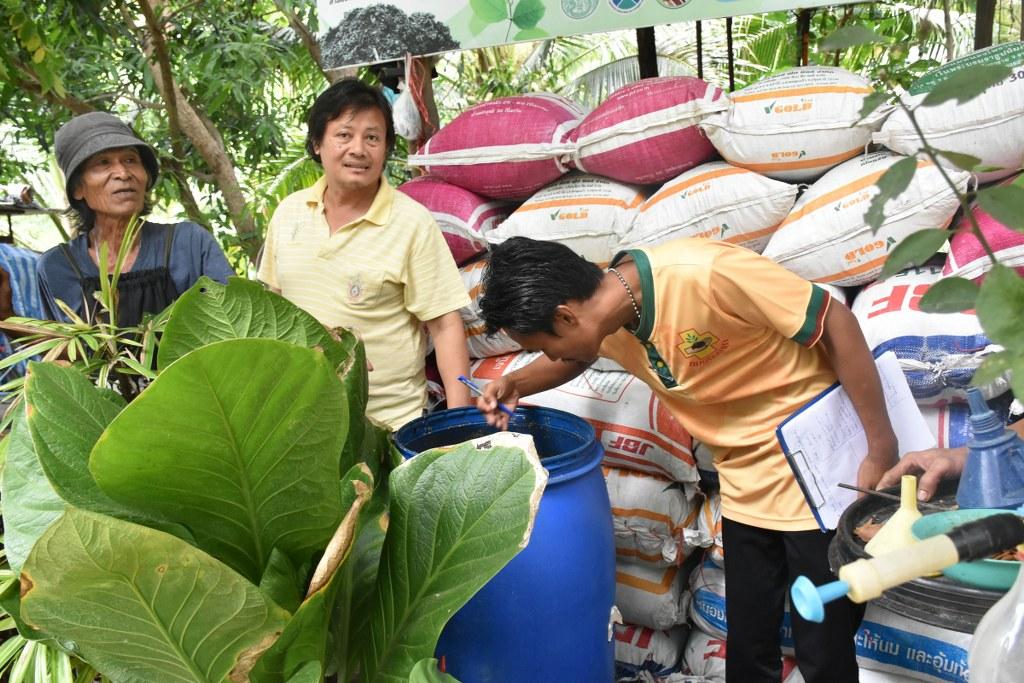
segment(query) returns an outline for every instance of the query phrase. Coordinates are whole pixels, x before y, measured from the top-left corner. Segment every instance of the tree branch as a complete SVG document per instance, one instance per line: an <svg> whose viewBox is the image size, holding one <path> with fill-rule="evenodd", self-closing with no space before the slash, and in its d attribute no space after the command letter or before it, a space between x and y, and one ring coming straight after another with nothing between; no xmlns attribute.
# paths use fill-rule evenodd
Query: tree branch
<svg viewBox="0 0 1024 683"><path fill-rule="evenodd" d="M322 74L329 84L335 82L339 79L338 74L332 76L324 67L318 42L310 29L295 12L288 8L282 0L273 0L275 6L287 19L290 26L298 36Z"/></svg>
<svg viewBox="0 0 1024 683"><path fill-rule="evenodd" d="M186 136L211 170L216 184L224 199L242 247L250 258L255 258L261 242L254 219L248 209L248 204L235 172L235 166L223 143L223 139L212 125L192 104L174 81L161 27L156 18L158 4L153 0L138 0L145 17L150 35L141 42L141 48L157 88L168 107L172 130L172 144L175 139L175 130ZM175 148L175 158L184 157Z"/></svg>
<svg viewBox="0 0 1024 683"><path fill-rule="evenodd" d="M13 85L36 98L45 102L67 108L75 114L81 114L96 111L96 107L86 101L67 94L59 96L52 90L44 91L37 76L29 66L12 56L11 63L15 70L21 74L10 71L9 75L13 81Z"/></svg>

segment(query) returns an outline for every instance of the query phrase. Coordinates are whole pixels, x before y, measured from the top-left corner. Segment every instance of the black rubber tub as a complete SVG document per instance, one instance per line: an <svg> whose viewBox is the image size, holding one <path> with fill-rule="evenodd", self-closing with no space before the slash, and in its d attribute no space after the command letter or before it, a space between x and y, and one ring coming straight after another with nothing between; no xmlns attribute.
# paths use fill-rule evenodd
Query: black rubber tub
<svg viewBox="0 0 1024 683"><path fill-rule="evenodd" d="M878 605L914 620L965 633L973 633L982 616L1005 593L976 588L940 576L932 578L919 578L886 591L876 601ZM857 559L870 557L864 550L864 544L854 533L854 529L868 521L884 522L895 512L899 505L898 501L865 495L849 507L840 518L836 536L829 548L829 562L833 571L838 573L840 567ZM942 484L931 502L954 506L958 480L948 480ZM885 491L899 496L899 486Z"/></svg>

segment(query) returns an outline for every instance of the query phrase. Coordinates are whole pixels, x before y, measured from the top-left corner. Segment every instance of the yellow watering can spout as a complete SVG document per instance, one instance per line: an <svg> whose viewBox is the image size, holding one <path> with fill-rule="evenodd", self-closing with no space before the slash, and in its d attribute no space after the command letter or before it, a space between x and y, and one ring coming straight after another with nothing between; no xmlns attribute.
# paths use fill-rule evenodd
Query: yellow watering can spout
<svg viewBox="0 0 1024 683"><path fill-rule="evenodd" d="M865 545L865 551L873 557L906 547L917 542L910 531L914 522L922 516L918 509L917 502L917 480L915 476L905 474L901 479L901 500L899 508L869 542Z"/></svg>

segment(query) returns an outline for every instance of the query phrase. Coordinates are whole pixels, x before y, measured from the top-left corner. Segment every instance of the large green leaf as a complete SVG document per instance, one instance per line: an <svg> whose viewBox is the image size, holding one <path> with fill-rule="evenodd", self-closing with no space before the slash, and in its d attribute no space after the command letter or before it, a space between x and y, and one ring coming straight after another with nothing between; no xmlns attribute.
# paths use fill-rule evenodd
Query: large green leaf
<svg viewBox="0 0 1024 683"><path fill-rule="evenodd" d="M409 683L458 683L457 679L450 675L439 670L437 660L433 658L429 658L418 661L412 671L409 679Z"/></svg>
<svg viewBox="0 0 1024 683"><path fill-rule="evenodd" d="M882 174L877 183L878 192L873 198L863 218L876 233L885 221L884 207L889 200L897 197L907 189L917 169L917 159L913 157L906 157L893 164Z"/></svg>
<svg viewBox="0 0 1024 683"><path fill-rule="evenodd" d="M933 256L949 238L950 234L948 230L942 229L926 229L911 234L896 246L888 256L878 279L883 280L901 271L909 266L920 266Z"/></svg>
<svg viewBox="0 0 1024 683"><path fill-rule="evenodd" d="M276 339L307 347L321 349L336 369L344 388L350 415L363 415L368 399L368 375L364 345L355 333L346 329L327 330L311 315L281 296L265 289L257 283L238 278L231 278L226 286L203 277L175 303L161 341L158 360L161 370L188 352L208 344L229 339L252 338ZM359 449L365 437L363 419L352 419L338 471L339 476L360 459Z"/></svg>
<svg viewBox="0 0 1024 683"><path fill-rule="evenodd" d="M199 546L255 583L261 579L273 548L287 553L294 566L304 565L312 553L324 547L341 518L337 463L349 420L339 379L323 353L274 340L242 339L215 343L188 354L166 369L107 429L92 452L90 468L101 488L112 497L156 517L188 526Z"/></svg>
<svg viewBox="0 0 1024 683"><path fill-rule="evenodd" d="M993 341L1002 345L1015 354L1024 354L1024 280L1012 268L996 264L986 276L976 300L976 309L979 320L988 337Z"/></svg>
<svg viewBox="0 0 1024 683"><path fill-rule="evenodd" d="M857 25L852 25L839 28L821 41L818 46L818 51L827 52L846 49L855 46L879 43L890 42L885 38L865 26Z"/></svg>
<svg viewBox="0 0 1024 683"><path fill-rule="evenodd" d="M3 542L9 564L15 572L19 572L33 545L42 534L63 512L66 504L54 490L39 463L28 428L24 408L20 407L13 421L8 444L7 459L3 470L0 491L3 503Z"/></svg>
<svg viewBox="0 0 1024 683"><path fill-rule="evenodd" d="M925 107L937 106L954 99L960 104L965 103L980 95L990 87L1008 78L1011 73L1010 67L1000 64L986 64L969 66L959 70L951 71L948 77L935 85L920 104Z"/></svg>
<svg viewBox="0 0 1024 683"><path fill-rule="evenodd" d="M987 356L972 376L971 381L972 386L982 386L991 382L1001 379L1008 370L1012 370L1014 366L1024 360L1024 353L1018 356L1006 351L1002 351Z"/></svg>
<svg viewBox="0 0 1024 683"><path fill-rule="evenodd" d="M58 495L73 506L140 522L142 515L113 500L97 486L88 468L89 455L103 431L125 406L123 400L108 391L99 389L78 370L53 363L30 363L25 396L28 404L28 423L39 462Z"/></svg>
<svg viewBox="0 0 1024 683"><path fill-rule="evenodd" d="M951 313L969 310L975 307L975 302L979 292L977 285L968 279L957 277L946 277L931 285L922 297L920 303L920 310L930 313Z"/></svg>
<svg viewBox="0 0 1024 683"><path fill-rule="evenodd" d="M1016 184L986 188L978 192L977 200L981 207L1001 223L1010 228L1019 232L1024 232L1024 188Z"/></svg>
<svg viewBox="0 0 1024 683"><path fill-rule="evenodd" d="M172 535L111 517L70 508L38 541L23 569L22 616L32 624L58 635L62 641L105 675L121 683L220 683L238 666L237 674L245 674L249 662L275 641L288 620L288 613L264 598L259 590L225 565Z"/></svg>
<svg viewBox="0 0 1024 683"><path fill-rule="evenodd" d="M357 465L348 472L342 481L342 505L347 511L314 576L311 592L302 603L280 637L256 664L251 673L251 683L275 683L293 678L312 662L316 662L320 671L325 665L328 629L333 607L345 574L339 570L348 557L358 527L361 511L371 495L373 482L365 465Z"/></svg>
<svg viewBox="0 0 1024 683"><path fill-rule="evenodd" d="M501 446L480 450L469 442L447 452L439 450L423 452L399 466L390 476L391 512L374 593L372 611L366 632L368 640L361 659L364 683L406 682L417 661L431 657L442 627L455 612L525 545L547 477L534 452L528 455L522 448Z"/></svg>
<svg viewBox="0 0 1024 683"><path fill-rule="evenodd" d="M283 297L267 290L258 283L239 278L231 278L226 286L203 276L176 301L164 331L158 354L158 366L162 370L187 353L208 344L229 339L250 338L276 339L311 348L319 346L336 367L349 361L351 347L336 340L314 317Z"/></svg>
<svg viewBox="0 0 1024 683"><path fill-rule="evenodd" d="M866 118L887 102L891 95L886 92L875 92L866 96L863 101L859 114L859 120Z"/></svg>

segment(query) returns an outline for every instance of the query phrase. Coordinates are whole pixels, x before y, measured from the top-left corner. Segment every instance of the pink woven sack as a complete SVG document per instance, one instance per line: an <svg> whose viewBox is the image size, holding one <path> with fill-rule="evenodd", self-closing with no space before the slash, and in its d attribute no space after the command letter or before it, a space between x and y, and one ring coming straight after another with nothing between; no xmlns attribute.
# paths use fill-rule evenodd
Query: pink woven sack
<svg viewBox="0 0 1024 683"><path fill-rule="evenodd" d="M487 245L482 233L493 228L505 219L515 206L502 202L490 201L470 191L431 176L422 176L402 184L398 189L430 211L440 228L456 263L461 265L474 256L486 250Z"/></svg>
<svg viewBox="0 0 1024 683"><path fill-rule="evenodd" d="M536 93L505 98L479 104L469 108L432 136L420 153L409 157L410 165L426 167L430 174L463 188L489 198L519 200L531 196L534 192L558 178L569 169L560 160L569 155L575 146L567 139L584 114L576 104L561 96L544 93Z"/></svg>
<svg viewBox="0 0 1024 683"><path fill-rule="evenodd" d="M606 176L622 182L638 184L661 183L715 156L715 149L697 125L705 118L728 107L728 102L721 90L696 77L678 76L645 79L618 89L581 122L572 135L577 147L571 160L575 167L586 172Z"/></svg>
<svg viewBox="0 0 1024 683"><path fill-rule="evenodd" d="M970 221L965 216L958 224L955 235L951 238L949 251L942 275L963 277L979 282L992 267L992 263L980 242L971 229ZM1015 231L1001 223L976 204L970 209L985 239L1002 265L1016 269L1024 277L1024 234Z"/></svg>

